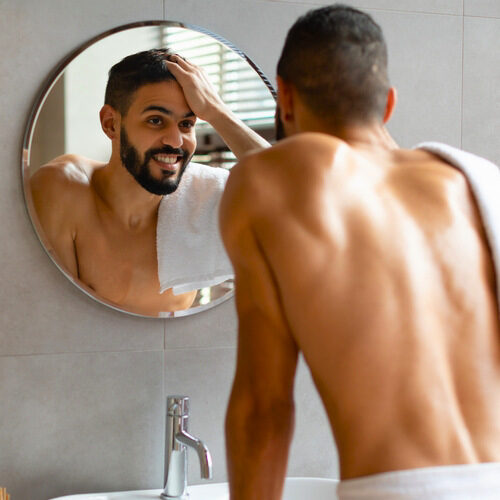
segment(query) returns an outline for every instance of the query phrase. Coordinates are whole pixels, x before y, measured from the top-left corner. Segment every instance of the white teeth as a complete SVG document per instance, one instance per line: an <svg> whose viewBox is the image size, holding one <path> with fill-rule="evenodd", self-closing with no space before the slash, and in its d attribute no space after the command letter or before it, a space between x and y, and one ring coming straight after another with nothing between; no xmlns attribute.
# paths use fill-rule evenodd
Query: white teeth
<svg viewBox="0 0 500 500"><path fill-rule="evenodd" d="M174 164L177 162L178 156L160 154L155 156L155 159L160 162L170 164Z"/></svg>

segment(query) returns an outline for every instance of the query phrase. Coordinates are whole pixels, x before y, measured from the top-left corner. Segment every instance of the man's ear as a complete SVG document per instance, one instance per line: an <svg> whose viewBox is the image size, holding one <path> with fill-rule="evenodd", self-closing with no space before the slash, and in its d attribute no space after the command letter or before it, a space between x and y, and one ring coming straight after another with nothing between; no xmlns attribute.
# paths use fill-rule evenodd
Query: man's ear
<svg viewBox="0 0 500 500"><path fill-rule="evenodd" d="M388 122L390 119L396 106L397 100L397 92L395 88L394 87L390 87L387 96L386 108L385 110L383 122L384 124Z"/></svg>
<svg viewBox="0 0 500 500"><path fill-rule="evenodd" d="M294 117L294 98L291 84L283 80L278 74L277 79L277 86L278 88L277 97L279 109L280 109L281 119L283 123L291 121Z"/></svg>
<svg viewBox="0 0 500 500"><path fill-rule="evenodd" d="M102 129L107 136L112 140L118 137L118 133L120 121L120 114L114 108L107 104L105 104L101 109L99 115Z"/></svg>

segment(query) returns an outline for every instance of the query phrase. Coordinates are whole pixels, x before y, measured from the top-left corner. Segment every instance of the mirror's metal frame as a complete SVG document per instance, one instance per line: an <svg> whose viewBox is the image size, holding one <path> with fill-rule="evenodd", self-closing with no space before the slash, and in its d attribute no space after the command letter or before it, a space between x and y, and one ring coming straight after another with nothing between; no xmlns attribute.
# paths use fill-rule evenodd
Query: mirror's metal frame
<svg viewBox="0 0 500 500"><path fill-rule="evenodd" d="M239 49L226 39L199 26L183 22L171 21L152 20L125 24L109 30L89 40L70 53L52 70L39 91L31 108L23 138L21 157L21 172L24 198L26 209L36 235L47 255L67 279L88 296L100 303L117 311L126 313L134 316L152 319L158 318L163 319L187 316L205 311L226 301L234 295L233 290L205 305L198 306L179 311L163 312L156 316L146 316L114 305L106 301L90 289L85 288L83 283L79 282L60 265L56 256L47 250L48 246L41 228L35 218L35 211L29 191L28 169L30 164L29 157L31 144L37 119L41 111L42 107L52 88L62 75L64 70L70 62L92 45L103 39L119 32L142 27L163 26L188 29L199 32L213 38L233 51L246 61L259 76L270 91L272 97L276 100L276 92L272 85L260 68Z"/></svg>

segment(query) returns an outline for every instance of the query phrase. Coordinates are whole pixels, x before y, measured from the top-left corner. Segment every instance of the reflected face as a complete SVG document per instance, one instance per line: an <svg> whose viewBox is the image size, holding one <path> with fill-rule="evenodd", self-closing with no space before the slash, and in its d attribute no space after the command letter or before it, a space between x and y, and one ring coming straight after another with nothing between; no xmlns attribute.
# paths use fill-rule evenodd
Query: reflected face
<svg viewBox="0 0 500 500"><path fill-rule="evenodd" d="M182 175L196 148L195 126L196 118L187 103L181 88L177 82L169 81L145 85L138 90L126 115L122 120L120 134L120 155L123 165L142 187L154 194L165 195L174 192L179 185Z"/></svg>

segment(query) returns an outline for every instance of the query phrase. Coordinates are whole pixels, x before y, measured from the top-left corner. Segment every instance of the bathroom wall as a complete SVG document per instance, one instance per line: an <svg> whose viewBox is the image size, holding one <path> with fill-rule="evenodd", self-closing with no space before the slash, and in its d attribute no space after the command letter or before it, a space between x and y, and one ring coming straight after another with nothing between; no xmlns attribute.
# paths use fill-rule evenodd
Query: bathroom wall
<svg viewBox="0 0 500 500"><path fill-rule="evenodd" d="M42 500L71 493L158 488L162 486L165 395L182 392L192 398L191 432L205 440L214 454L214 480L225 480L223 417L234 366L236 317L232 300L202 314L176 320L151 320L132 317L106 308L80 293L48 260L33 231L24 207L20 175L20 152L24 128L36 93L51 70L68 53L93 36L121 24L147 19L170 19L204 26L241 47L271 78L286 31L299 14L323 2L311 0L292 1L266 0L90 0L83 2L62 0L0 0L0 173L0 258L0 480L0 486L7 487L14 500ZM441 140L500 162L498 139L500 132L499 62L500 9L498 0L352 0L351 4L368 10L383 26L389 43L391 76L399 91L399 105L389 129L403 147L425 140ZM297 386L297 426L289 467L289 475L335 477L339 471L330 431L306 369L301 364ZM199 482L199 468L191 455L190 482Z"/></svg>

